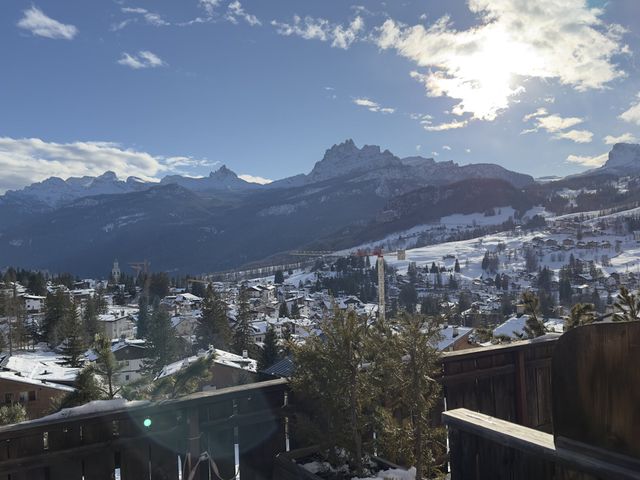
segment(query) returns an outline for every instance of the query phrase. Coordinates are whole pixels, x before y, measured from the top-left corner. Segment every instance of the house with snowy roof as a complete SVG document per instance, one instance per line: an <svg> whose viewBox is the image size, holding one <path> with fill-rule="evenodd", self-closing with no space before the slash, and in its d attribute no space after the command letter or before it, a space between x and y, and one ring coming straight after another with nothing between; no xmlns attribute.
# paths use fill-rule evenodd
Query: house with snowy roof
<svg viewBox="0 0 640 480"><path fill-rule="evenodd" d="M103 314L98 315L98 322L105 334L107 338L111 339L128 338L133 338L135 335L135 322L132 316L125 311L122 310L111 313Z"/></svg>
<svg viewBox="0 0 640 480"><path fill-rule="evenodd" d="M74 390L73 386L79 369L66 367L59 365L62 359L53 352L45 351L37 351L33 352L20 352L14 355L5 355L0 358L0 402L7 404L19 403L23 405L30 419L42 417L50 412L52 401L63 397Z"/></svg>
<svg viewBox="0 0 640 480"><path fill-rule="evenodd" d="M41 296L24 294L21 297L24 303L25 309L28 313L40 313L44 311L45 302L46 296Z"/></svg>
<svg viewBox="0 0 640 480"><path fill-rule="evenodd" d="M474 328L451 325L443 325L440 330L440 337L438 338L436 347L438 351L444 352L447 351L457 351L473 347L470 341L470 336L474 330Z"/></svg>
<svg viewBox="0 0 640 480"><path fill-rule="evenodd" d="M218 349L213 349L200 352L196 355L176 361L163 367L163 368L154 380L158 380L176 374L205 355L212 353L215 355L214 362L211 371L211 377L208 381L203 381L199 388L202 391L229 387L258 381L257 365L257 361L250 358L246 355L239 355Z"/></svg>

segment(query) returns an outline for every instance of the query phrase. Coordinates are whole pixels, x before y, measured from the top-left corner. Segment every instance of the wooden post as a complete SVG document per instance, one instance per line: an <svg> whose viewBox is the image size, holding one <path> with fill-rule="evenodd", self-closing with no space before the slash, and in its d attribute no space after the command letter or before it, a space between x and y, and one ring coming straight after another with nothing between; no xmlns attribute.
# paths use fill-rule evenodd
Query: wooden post
<svg viewBox="0 0 640 480"><path fill-rule="evenodd" d="M529 425L528 411L526 389L526 380L524 350L520 349L515 352L515 384L516 416L518 424L525 426Z"/></svg>
<svg viewBox="0 0 640 480"><path fill-rule="evenodd" d="M200 438L201 434L199 426L199 413L198 408L193 408L188 410L187 423L187 430L188 436L187 440L188 452L188 457L184 461L186 466L183 478L188 478L193 468L195 468L201 453L201 445ZM201 471L202 470L208 471L208 465L202 465Z"/></svg>

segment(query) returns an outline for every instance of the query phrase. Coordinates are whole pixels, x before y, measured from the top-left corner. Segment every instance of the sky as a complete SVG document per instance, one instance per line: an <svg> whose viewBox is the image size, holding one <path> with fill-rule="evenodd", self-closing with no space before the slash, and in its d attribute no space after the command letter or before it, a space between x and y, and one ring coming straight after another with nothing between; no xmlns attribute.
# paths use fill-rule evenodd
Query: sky
<svg viewBox="0 0 640 480"><path fill-rule="evenodd" d="M250 181L263 182L309 171L329 147L351 137L358 145L375 144L401 157L416 155L465 163L489 162L536 176L572 174L601 165L615 142L637 142L640 137L640 2L636 0L452 0L444 1L244 0L105 0L94 2L84 0L3 0L0 11L0 192L54 176L98 175L109 169L124 179L130 175L150 180L169 174L203 176L224 164Z"/></svg>

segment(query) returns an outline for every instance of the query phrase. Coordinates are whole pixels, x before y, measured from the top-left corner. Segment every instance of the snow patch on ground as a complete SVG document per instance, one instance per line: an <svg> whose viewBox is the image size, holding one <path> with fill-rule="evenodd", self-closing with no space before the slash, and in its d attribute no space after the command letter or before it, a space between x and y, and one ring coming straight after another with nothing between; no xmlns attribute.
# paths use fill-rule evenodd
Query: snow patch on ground
<svg viewBox="0 0 640 480"><path fill-rule="evenodd" d="M496 213L495 215L487 216L482 213L464 214L455 214L443 217L440 220L440 224L448 226L478 226L499 225L513 217L516 211L511 206L495 208Z"/></svg>
<svg viewBox="0 0 640 480"><path fill-rule="evenodd" d="M415 480L416 476L416 471L415 467L411 467L409 470L395 469L391 469L378 472L375 477L360 477L354 478L351 480L378 480L382 479L387 480Z"/></svg>

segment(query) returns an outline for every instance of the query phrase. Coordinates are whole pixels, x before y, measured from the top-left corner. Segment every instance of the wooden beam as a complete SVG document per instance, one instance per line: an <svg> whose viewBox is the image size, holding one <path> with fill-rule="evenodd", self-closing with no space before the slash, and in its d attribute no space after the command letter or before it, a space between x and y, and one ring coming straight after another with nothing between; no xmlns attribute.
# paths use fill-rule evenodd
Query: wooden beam
<svg viewBox="0 0 640 480"><path fill-rule="evenodd" d="M640 476L637 469L628 468L630 458L626 461L606 459L591 454L564 448L556 448L552 435L476 412L461 408L448 411L443 413L443 421L450 429L472 435L486 441L519 451L537 458L555 463L574 471L581 472L612 480L638 480ZM478 477L482 479L482 471Z"/></svg>
<svg viewBox="0 0 640 480"><path fill-rule="evenodd" d="M506 375L511 375L516 371L516 367L512 364L508 364L508 365L468 371L463 373L448 375L443 376L438 379L445 385L468 382L477 379Z"/></svg>
<svg viewBox="0 0 640 480"><path fill-rule="evenodd" d="M527 398L526 378L524 352L522 349L514 353L515 357L515 384L516 418L519 424L526 426L529 425Z"/></svg>

